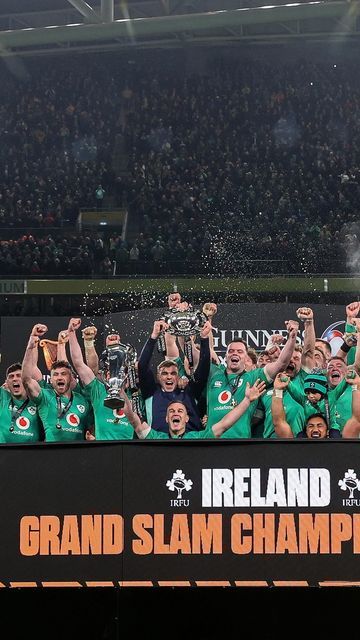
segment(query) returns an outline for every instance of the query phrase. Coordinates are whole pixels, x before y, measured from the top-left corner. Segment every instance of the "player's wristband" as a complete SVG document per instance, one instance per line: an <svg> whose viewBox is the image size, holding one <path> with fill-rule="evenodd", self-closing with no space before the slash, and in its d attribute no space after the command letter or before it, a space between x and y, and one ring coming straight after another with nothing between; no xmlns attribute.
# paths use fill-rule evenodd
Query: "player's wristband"
<svg viewBox="0 0 360 640"><path fill-rule="evenodd" d="M359 390L358 385L352 385L352 392L360 391Z"/></svg>
<svg viewBox="0 0 360 640"><path fill-rule="evenodd" d="M283 390L281 389L275 389L274 392L275 397L279 398L283 398Z"/></svg>
<svg viewBox="0 0 360 640"><path fill-rule="evenodd" d="M85 339L84 342L85 349L89 347L94 347L94 339Z"/></svg>
<svg viewBox="0 0 360 640"><path fill-rule="evenodd" d="M345 352L343 353L348 353L350 351L351 347L350 345L349 345L344 341L340 348L341 348L341 351Z"/></svg>

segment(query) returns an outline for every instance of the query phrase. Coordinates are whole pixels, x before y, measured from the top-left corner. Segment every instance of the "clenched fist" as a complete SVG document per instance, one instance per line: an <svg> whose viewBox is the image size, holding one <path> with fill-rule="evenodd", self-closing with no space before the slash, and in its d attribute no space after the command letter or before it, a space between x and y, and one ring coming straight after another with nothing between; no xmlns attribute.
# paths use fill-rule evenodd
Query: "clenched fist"
<svg viewBox="0 0 360 640"><path fill-rule="evenodd" d="M94 340L97 334L97 328L94 326L87 326L89 327L85 327L82 331L82 337L84 341L87 341Z"/></svg>
<svg viewBox="0 0 360 640"><path fill-rule="evenodd" d="M171 309L177 307L178 303L179 305L181 301L181 297L180 293L175 292L168 295L168 307Z"/></svg>
<svg viewBox="0 0 360 640"><path fill-rule="evenodd" d="M213 316L217 313L217 305L214 303L210 302L206 302L203 306L202 310L203 312L207 317L207 318L211 320Z"/></svg>
<svg viewBox="0 0 360 640"><path fill-rule="evenodd" d="M346 306L346 314L348 318L354 318L358 315L360 307L360 302L358 301L356 301L351 303Z"/></svg>
<svg viewBox="0 0 360 640"><path fill-rule="evenodd" d="M80 328L81 324L81 319L79 318L71 318L69 322L68 329L68 331L75 331Z"/></svg>
<svg viewBox="0 0 360 640"><path fill-rule="evenodd" d="M313 312L311 308L306 307L302 307L298 309L297 308L296 314L299 319L305 322L305 321L309 320L313 320Z"/></svg>
<svg viewBox="0 0 360 640"><path fill-rule="evenodd" d="M43 324L35 324L31 332L31 335L39 338L43 336L48 330L47 326Z"/></svg>
<svg viewBox="0 0 360 640"><path fill-rule="evenodd" d="M289 334L294 331L297 333L299 328L299 324L297 321L291 320L287 320L289 321L285 321L285 325Z"/></svg>
<svg viewBox="0 0 360 640"><path fill-rule="evenodd" d="M118 334L108 334L110 335L106 336L106 343L105 341L106 347L118 344L120 343L120 335Z"/></svg>
<svg viewBox="0 0 360 640"><path fill-rule="evenodd" d="M67 343L69 339L68 332L67 330L63 330L59 332L58 337L58 343L61 344L65 344Z"/></svg>

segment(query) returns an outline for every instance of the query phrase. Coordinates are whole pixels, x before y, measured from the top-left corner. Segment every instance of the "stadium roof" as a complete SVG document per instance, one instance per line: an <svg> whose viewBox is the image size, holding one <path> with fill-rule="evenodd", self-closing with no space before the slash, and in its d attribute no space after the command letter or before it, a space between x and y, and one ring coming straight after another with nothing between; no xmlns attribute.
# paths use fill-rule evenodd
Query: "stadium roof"
<svg viewBox="0 0 360 640"><path fill-rule="evenodd" d="M79 51L117 49L135 44L139 47L183 47L187 45L222 44L245 42L265 43L287 41L291 39L357 41L360 32L359 15L359 2L323 1L301 2L285 4L278 0L274 0L271 6L261 6L261 0L131 0L119 2L112 0L9 0L1 0L0 19L0 55L23 54L59 53Z"/></svg>

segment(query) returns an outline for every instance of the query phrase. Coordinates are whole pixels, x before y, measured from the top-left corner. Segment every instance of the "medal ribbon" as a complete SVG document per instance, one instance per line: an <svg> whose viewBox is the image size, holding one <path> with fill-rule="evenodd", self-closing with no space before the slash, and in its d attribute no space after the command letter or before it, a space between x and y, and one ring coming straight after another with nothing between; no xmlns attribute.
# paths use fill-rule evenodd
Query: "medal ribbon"
<svg viewBox="0 0 360 640"><path fill-rule="evenodd" d="M57 423L56 427L61 430L61 426L59 423L60 419L65 416L65 415L69 409L72 403L73 397L73 396L72 392L68 402L64 408L62 405L60 396L56 395L57 409Z"/></svg>
<svg viewBox="0 0 360 640"><path fill-rule="evenodd" d="M14 403L13 398L11 398L9 406L9 408L11 412L11 425L9 429L10 432L13 432L16 421L20 416L22 412L28 404L29 402L29 398L26 398L25 400L20 407L16 407Z"/></svg>
<svg viewBox="0 0 360 640"><path fill-rule="evenodd" d="M227 371L225 371L225 373L227 384L230 388L231 395L232 397L237 390L238 389L240 380L242 376L242 373L238 374L233 382L230 381Z"/></svg>

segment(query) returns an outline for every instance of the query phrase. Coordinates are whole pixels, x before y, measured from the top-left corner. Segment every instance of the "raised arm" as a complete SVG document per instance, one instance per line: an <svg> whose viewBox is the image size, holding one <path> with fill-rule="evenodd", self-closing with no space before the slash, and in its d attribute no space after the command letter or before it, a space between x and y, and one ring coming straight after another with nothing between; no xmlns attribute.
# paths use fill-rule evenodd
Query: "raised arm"
<svg viewBox="0 0 360 640"><path fill-rule="evenodd" d="M342 335L343 341L336 354L336 357L341 359L347 362L348 356L349 351L353 349L357 344L356 333L355 327L353 332L350 333L346 332Z"/></svg>
<svg viewBox="0 0 360 640"><path fill-rule="evenodd" d="M220 364L220 360L215 351L214 346L214 338L212 329L213 319L217 312L217 305L212 302L206 302L203 306L202 310L210 322L211 324L211 330L209 334L209 340L210 354L211 362L216 364Z"/></svg>
<svg viewBox="0 0 360 640"><path fill-rule="evenodd" d="M176 336L168 333L164 333L166 348L166 358L169 359L175 359L179 357L179 349L176 340Z"/></svg>
<svg viewBox="0 0 360 640"><path fill-rule="evenodd" d="M342 359L346 362L349 362L348 354L353 352L353 348L356 347L356 340L354 335L357 329L357 317L359 312L360 306L360 301L356 301L351 303L346 306L346 318L345 331L343 337L343 342L335 356ZM350 364L354 361L350 357Z"/></svg>
<svg viewBox="0 0 360 640"><path fill-rule="evenodd" d="M211 427L215 437L219 437L233 425L248 409L253 401L258 400L261 395L266 391L266 383L258 379L251 388L248 382L246 385L245 396L243 400L220 420Z"/></svg>
<svg viewBox="0 0 360 640"><path fill-rule="evenodd" d="M142 422L137 413L134 412L132 408L131 403L126 395L123 390L120 391L121 395L124 400L124 412L130 424L133 428L139 438L144 439L146 432L149 432L151 428L146 422Z"/></svg>
<svg viewBox="0 0 360 640"><path fill-rule="evenodd" d="M358 438L360 434L360 378L358 374L354 371L349 371L346 375L346 382L351 385L352 389L352 415L347 421L344 426L342 433L342 438Z"/></svg>
<svg viewBox="0 0 360 640"><path fill-rule="evenodd" d="M355 369L358 374L360 374L360 318L359 320L357 317L355 326L356 326L357 333L355 334L356 338L356 344L355 359L354 363Z"/></svg>
<svg viewBox="0 0 360 640"><path fill-rule="evenodd" d="M68 359L66 351L66 345L68 342L68 332L67 330L63 330L59 332L58 337L57 352L56 359L59 361L68 361Z"/></svg>
<svg viewBox="0 0 360 640"><path fill-rule="evenodd" d="M81 324L81 319L77 318L72 318L69 322L68 329L70 352L72 363L79 376L82 383L86 385L93 381L95 377L94 373L87 364L85 364L80 346L76 334L76 330L80 328Z"/></svg>
<svg viewBox="0 0 360 640"><path fill-rule="evenodd" d="M271 407L272 419L277 437L282 438L294 438L291 428L288 422L287 423L283 403L283 392L289 384L289 379L285 372L281 372L276 375L274 382L274 390Z"/></svg>
<svg viewBox="0 0 360 640"><path fill-rule="evenodd" d="M32 355L33 359L33 368L32 377L39 382L43 379L42 373L38 366L39 344L41 338L47 331L46 325L40 324L35 324L30 334L38 338L38 339L35 343L34 349L35 349Z"/></svg>
<svg viewBox="0 0 360 640"><path fill-rule="evenodd" d="M301 362L302 368L309 371L315 366L314 359L316 335L315 336L314 318L313 309L306 307L301 307L296 312L298 318L304 322L304 341Z"/></svg>
<svg viewBox="0 0 360 640"><path fill-rule="evenodd" d="M84 343L85 359L86 363L90 368L93 372L96 377L99 370L99 360L98 355L95 348L95 340L97 333L97 328L92 325L91 326L85 327L82 331L82 336Z"/></svg>
<svg viewBox="0 0 360 640"><path fill-rule="evenodd" d="M209 321L206 321L200 332L200 354L199 363L194 374L194 380L190 380L189 386L195 398L199 399L203 390L207 383L210 371L210 357L209 336L211 329L211 325Z"/></svg>
<svg viewBox="0 0 360 640"><path fill-rule="evenodd" d="M299 324L295 321L291 320L286 323L287 324L288 336L287 341L278 358L276 361L269 363L265 366L264 371L266 375L268 380L273 380L279 372L285 370L290 361L292 355L295 347L297 334Z"/></svg>
<svg viewBox="0 0 360 640"><path fill-rule="evenodd" d="M36 377L39 371L37 366L38 354L38 344L40 339L47 331L47 325L38 324L33 327L25 352L22 364L22 380L25 388L30 398L37 398L41 392L41 388Z"/></svg>
<svg viewBox="0 0 360 640"><path fill-rule="evenodd" d="M154 323L152 332L145 344L140 354L138 363L139 383L142 394L145 399L153 395L156 389L156 381L153 373L150 368L151 359L156 343L157 339L162 331L167 328L168 325L162 320L156 320Z"/></svg>

